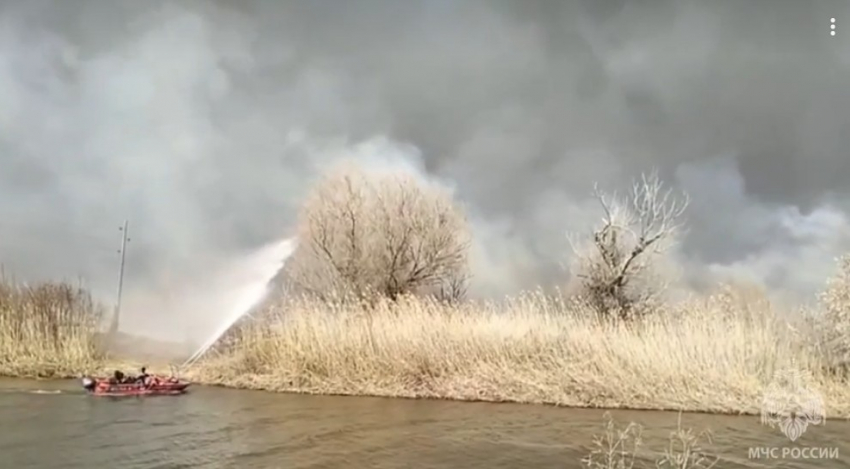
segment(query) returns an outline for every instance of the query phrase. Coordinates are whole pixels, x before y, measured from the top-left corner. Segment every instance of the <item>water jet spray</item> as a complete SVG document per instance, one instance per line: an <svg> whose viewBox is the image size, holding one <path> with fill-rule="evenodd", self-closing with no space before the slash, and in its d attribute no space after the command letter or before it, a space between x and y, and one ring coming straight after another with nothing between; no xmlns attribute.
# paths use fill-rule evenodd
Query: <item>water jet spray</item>
<svg viewBox="0 0 850 469"><path fill-rule="evenodd" d="M289 238L265 247L246 261L256 268L257 278L249 284L244 286L239 292L237 297L230 309L230 313L224 319L221 324L201 346L198 350L189 357L178 369L182 369L192 365L198 361L228 330L262 301L268 293L270 283L280 271L297 246L297 239Z"/></svg>

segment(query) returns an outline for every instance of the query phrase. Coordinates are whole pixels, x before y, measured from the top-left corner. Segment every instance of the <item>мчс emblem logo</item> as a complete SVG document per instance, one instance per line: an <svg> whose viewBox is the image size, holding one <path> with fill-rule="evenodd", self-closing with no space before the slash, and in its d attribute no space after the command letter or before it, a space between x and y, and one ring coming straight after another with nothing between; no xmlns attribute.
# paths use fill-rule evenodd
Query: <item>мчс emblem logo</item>
<svg viewBox="0 0 850 469"><path fill-rule="evenodd" d="M820 394L808 388L803 376L799 371L791 369L777 371L773 380L766 389L762 399L761 422L773 428L778 427L792 442L797 440L807 429L809 425L816 425L824 423L826 419L823 400Z"/></svg>

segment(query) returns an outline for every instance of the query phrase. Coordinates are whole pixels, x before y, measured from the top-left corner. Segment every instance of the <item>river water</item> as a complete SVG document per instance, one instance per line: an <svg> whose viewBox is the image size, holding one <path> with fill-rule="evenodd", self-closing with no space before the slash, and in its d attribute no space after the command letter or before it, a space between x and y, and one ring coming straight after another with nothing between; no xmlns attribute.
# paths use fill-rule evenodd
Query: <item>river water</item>
<svg viewBox="0 0 850 469"><path fill-rule="evenodd" d="M94 468L148 469L207 468L461 468L465 469L542 468L578 468L591 447L592 434L603 434L603 411L526 405L290 395L196 387L184 396L107 398L84 395L75 381L45 382L0 379L0 467L44 469ZM833 420L809 429L794 445L778 430L761 425L758 418L683 414L683 426L713 430L712 450L723 458L717 467L850 468L850 422ZM677 413L618 411L611 413L618 423L637 422L644 426L645 447L653 451L662 451L670 431L676 428ZM748 447L792 447L801 445L838 449L838 459L804 459L789 453L785 459L755 459L748 457Z"/></svg>

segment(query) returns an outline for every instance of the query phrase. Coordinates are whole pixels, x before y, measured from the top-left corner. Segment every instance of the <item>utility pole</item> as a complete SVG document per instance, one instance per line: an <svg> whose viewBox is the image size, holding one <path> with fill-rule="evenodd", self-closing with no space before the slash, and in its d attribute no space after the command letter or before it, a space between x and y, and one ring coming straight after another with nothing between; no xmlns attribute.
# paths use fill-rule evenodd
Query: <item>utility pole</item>
<svg viewBox="0 0 850 469"><path fill-rule="evenodd" d="M126 247L128 242L130 241L128 228L129 222L125 219L123 226L118 229L122 233L121 248L117 251L121 254L120 262L117 297L114 314L110 328L110 336L114 336L118 329L119 325L121 303L123 287L124 272L126 256Z"/></svg>

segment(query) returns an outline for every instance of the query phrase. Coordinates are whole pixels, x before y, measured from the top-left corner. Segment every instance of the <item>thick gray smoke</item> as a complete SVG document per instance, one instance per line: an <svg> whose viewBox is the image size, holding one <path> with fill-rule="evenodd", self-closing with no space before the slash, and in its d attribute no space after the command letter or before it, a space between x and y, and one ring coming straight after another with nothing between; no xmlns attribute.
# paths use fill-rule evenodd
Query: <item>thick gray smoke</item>
<svg viewBox="0 0 850 469"><path fill-rule="evenodd" d="M658 169L665 179L691 193L690 231L679 254L690 285L741 277L800 300L809 299L833 268L833 257L850 248L848 212L850 121L850 4L838 1L671 1L584 0L575 2L472 0L266 2L262 1L5 1L0 8L0 256L7 272L26 279L80 277L109 302L115 296L120 222L131 219L131 235L126 276L128 327L152 331L178 313L161 304L248 251L290 234L298 200L323 167L339 156L354 156L375 165L402 164L452 186L471 214L477 235L475 293L489 295L563 282L567 247L564 232L586 229L599 214L589 195L592 181L620 190L642 171ZM829 17L837 17L837 36L829 36Z"/></svg>

